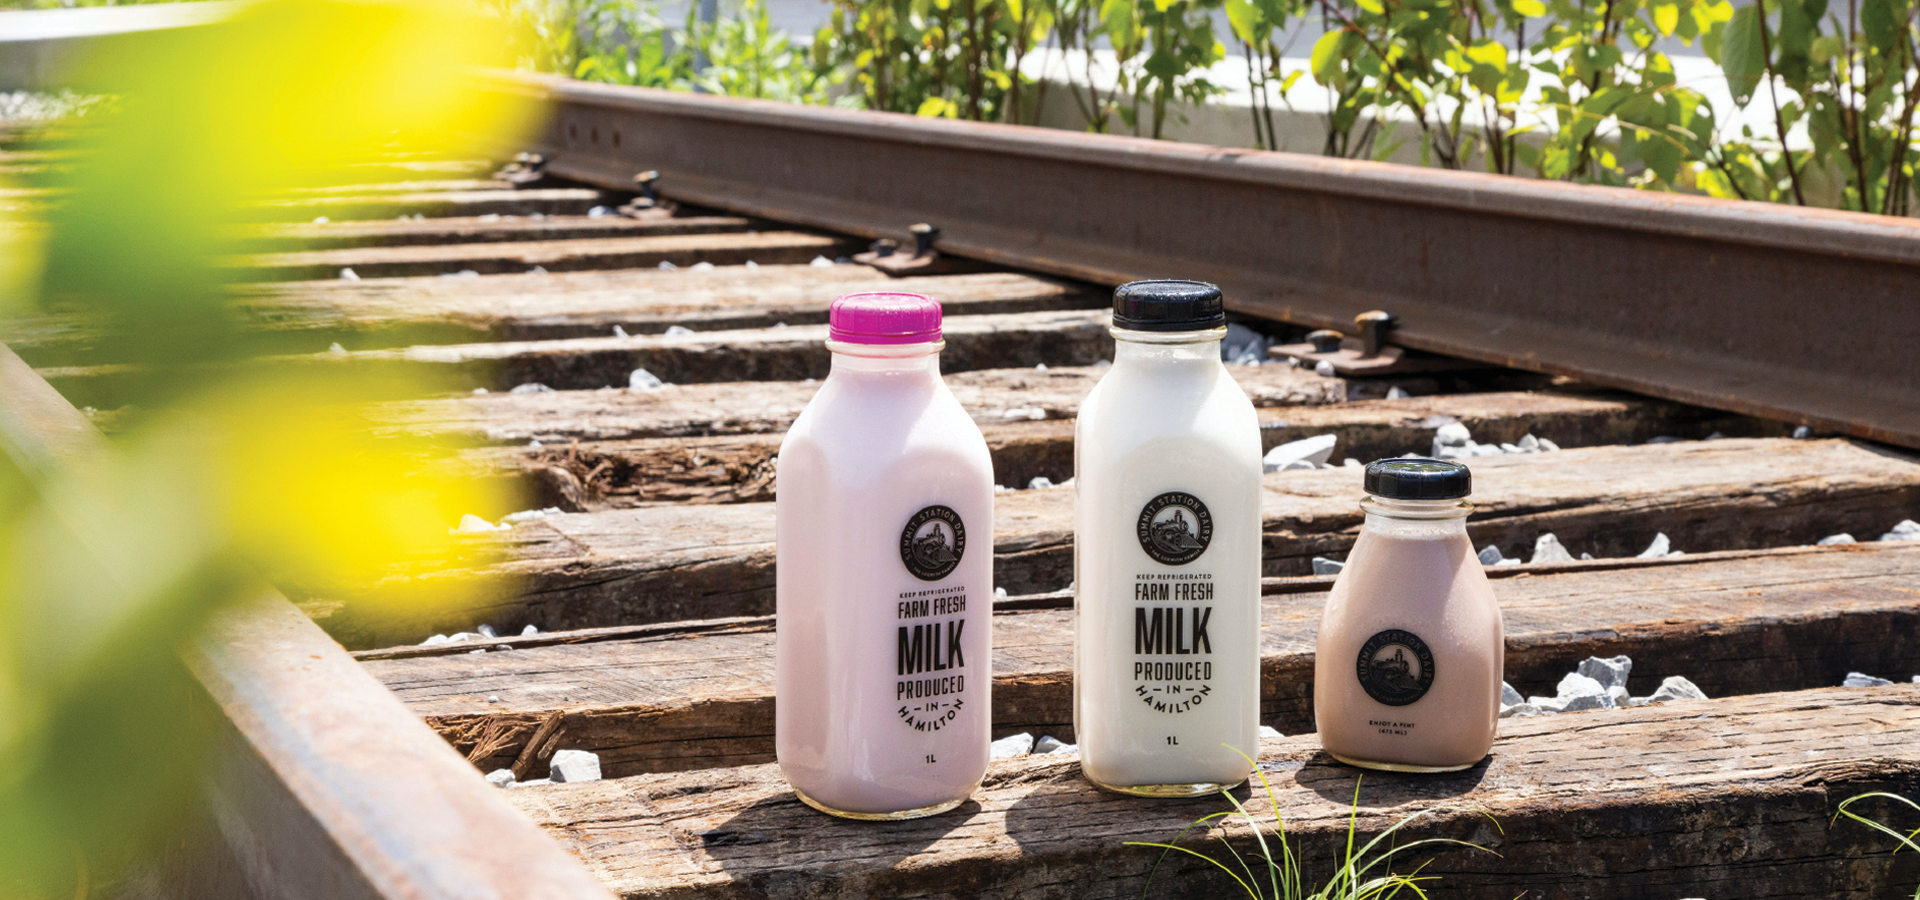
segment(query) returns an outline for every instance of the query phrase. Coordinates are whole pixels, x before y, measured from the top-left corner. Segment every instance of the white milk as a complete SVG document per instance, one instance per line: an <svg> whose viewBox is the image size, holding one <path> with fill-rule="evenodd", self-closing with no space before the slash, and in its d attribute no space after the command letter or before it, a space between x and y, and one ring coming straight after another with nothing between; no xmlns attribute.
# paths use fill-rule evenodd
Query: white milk
<svg viewBox="0 0 1920 900"><path fill-rule="evenodd" d="M1191 282L1150 282L1124 286L1116 294L1116 361L1080 407L1076 430L1075 582L1076 586L1075 723L1083 771L1093 783L1112 790L1156 796L1204 793L1246 780L1258 739L1261 450L1256 411L1219 359L1224 322L1217 289ZM1149 327L1186 328L1180 331L1144 331Z"/></svg>
<svg viewBox="0 0 1920 900"><path fill-rule="evenodd" d="M938 305L929 342L866 344L840 326L861 321L841 304L904 302L854 295L835 302L832 372L787 434L778 457L777 518L776 753L783 772L804 801L824 811L853 818L908 818L941 812L962 803L978 785L987 766L990 723L993 482L989 452L978 429L939 377Z"/></svg>

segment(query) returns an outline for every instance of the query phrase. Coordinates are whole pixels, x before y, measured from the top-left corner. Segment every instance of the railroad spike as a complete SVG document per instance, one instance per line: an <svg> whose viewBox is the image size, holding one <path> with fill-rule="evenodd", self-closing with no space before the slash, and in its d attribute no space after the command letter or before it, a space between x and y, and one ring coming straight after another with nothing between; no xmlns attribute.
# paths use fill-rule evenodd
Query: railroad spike
<svg viewBox="0 0 1920 900"><path fill-rule="evenodd" d="M1360 358L1372 358L1379 355L1383 346L1386 331L1395 323L1396 317L1386 311L1374 310L1356 315L1355 321L1362 345Z"/></svg>
<svg viewBox="0 0 1920 900"><path fill-rule="evenodd" d="M1345 336L1339 332L1327 329L1321 329L1309 333L1306 337L1307 342L1312 345L1315 352L1322 353L1331 353L1338 350Z"/></svg>

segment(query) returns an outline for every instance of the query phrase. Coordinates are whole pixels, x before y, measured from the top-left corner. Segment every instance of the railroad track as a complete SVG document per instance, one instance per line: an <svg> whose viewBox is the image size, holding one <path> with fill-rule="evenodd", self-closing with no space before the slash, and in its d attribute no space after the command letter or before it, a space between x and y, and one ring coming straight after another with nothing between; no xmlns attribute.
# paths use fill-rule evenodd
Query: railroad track
<svg viewBox="0 0 1920 900"><path fill-rule="evenodd" d="M1097 265L1047 244L1022 255L990 240L994 220L1010 235L1055 232L1060 209L919 207L935 188L883 211L861 191L903 190L884 165L840 185L868 222L939 218L948 271L841 264L879 231L813 203L804 183L781 188L703 173L683 156L661 162L658 190L680 208L622 217L635 169L594 150L606 110L686 109L712 142L758 128L814 129L787 149L883 142L871 119L514 80L565 97L547 179L521 187L485 180L496 162L454 159L369 170L367 180L259 204L234 301L266 355L238 365L424 377L446 391L388 398L367 413L367 428L462 448L449 463L461 477L512 481L529 507L562 512L465 539L472 564L427 572L398 567L374 583L281 583L285 595L224 617L190 661L227 729L200 826L213 853L177 863L244 896L470 897L1137 896L1155 855L1122 842L1167 839L1219 800L1142 803L1096 793L1061 756L997 760L976 800L945 817L883 825L830 821L804 809L779 779L772 761L773 454L827 366L822 323L833 295L881 287L925 291L947 303L947 379L988 438L1003 493L997 494L994 733L1071 737L1071 489L1073 414L1112 351L1105 327L1106 283L1172 258ZM1635 694L1679 674L1714 699L1505 721L1489 764L1452 776L1368 775L1362 830L1444 798L1494 815L1443 814L1428 831L1477 841L1501 855L1445 854L1428 868L1448 896L1888 896L1920 882L1920 869L1868 832L1829 825L1838 801L1874 788L1920 794L1920 685L1840 690L1847 672L1920 673L1920 543L1871 540L1920 510L1920 458L1857 438L1788 436L1803 422L1910 442L1910 413L1882 402L1912 367L1871 384L1876 400L1769 418L1781 401L1723 392L1710 409L1686 373L1634 394L1589 357L1517 356L1412 312L1401 317L1407 345L1526 365L1330 377L1280 361L1230 369L1258 406L1266 446L1332 433L1335 462L1427 450L1441 425L1459 421L1482 443L1547 437L1562 450L1476 458L1474 541L1522 558L1548 532L1583 559L1492 568L1508 628L1508 680L1524 693L1544 693L1586 656L1632 655ZM1288 736L1264 741L1261 764L1298 839L1323 858L1343 833L1355 775L1316 751L1310 704L1314 629L1331 577L1312 575L1313 557L1342 558L1359 526L1356 471L1342 467L1265 475L1262 720ZM99 436L144 414L111 326L52 317L12 323L0 394L19 433L75 465L100 452ZM1197 255L1194 274L1226 282L1242 325L1289 342L1337 317L1280 303L1282 296ZM597 752L607 781L497 790L479 776L498 767L535 779L562 748ZM890 138L911 153L945 153L928 134L980 151L986 132L916 123ZM449 578L484 587L485 605L392 615ZM1787 220L1744 207L1647 225L1653 235L1746 216L1777 245ZM1223 887L1212 872L1170 860L1156 881L1177 896L1210 896ZM1033 141L1100 159L1159 147L1046 135ZM1875 280L1894 277L1903 225L1876 221ZM1104 232L1087 220L1059 234L1086 249ZM659 151L641 128L623 132L623 154ZM486 624L503 638L423 644ZM1810 230L1829 243L1854 233L1818 215ZM1659 533L1687 555L1639 558ZM1840 248L1795 247L1807 272ZM935 186L975 171L920 168ZM1116 197L1160 190L1146 173ZM1737 357L1761 326L1715 351ZM1237 157L1271 174L1295 163ZM638 368L669 386L631 388ZM1843 531L1862 544L1813 546Z"/></svg>

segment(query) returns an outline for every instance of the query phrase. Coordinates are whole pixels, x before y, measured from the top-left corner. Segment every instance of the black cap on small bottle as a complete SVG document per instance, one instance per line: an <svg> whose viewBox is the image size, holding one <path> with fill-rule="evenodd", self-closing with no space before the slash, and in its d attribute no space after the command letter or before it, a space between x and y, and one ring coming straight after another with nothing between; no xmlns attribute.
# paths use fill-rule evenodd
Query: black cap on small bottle
<svg viewBox="0 0 1920 900"><path fill-rule="evenodd" d="M1397 458L1375 461L1366 467L1364 479L1365 492L1386 499L1413 500L1436 500L1464 498L1471 493L1471 472L1466 466L1456 462L1422 458Z"/></svg>
<svg viewBox="0 0 1920 900"><path fill-rule="evenodd" d="M1205 282L1181 280L1146 280L1127 283L1115 289L1113 303L1113 328L1126 330L1156 332L1196 331L1224 327L1226 322L1222 293L1217 286Z"/></svg>

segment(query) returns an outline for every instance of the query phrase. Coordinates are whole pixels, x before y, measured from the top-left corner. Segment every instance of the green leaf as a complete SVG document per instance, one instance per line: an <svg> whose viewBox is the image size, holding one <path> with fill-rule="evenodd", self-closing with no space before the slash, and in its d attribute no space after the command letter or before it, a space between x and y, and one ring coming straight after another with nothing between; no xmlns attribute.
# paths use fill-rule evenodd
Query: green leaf
<svg viewBox="0 0 1920 900"><path fill-rule="evenodd" d="M1678 3L1663 3L1653 7L1654 23L1662 35L1673 35L1679 27L1680 19L1680 11Z"/></svg>
<svg viewBox="0 0 1920 900"><path fill-rule="evenodd" d="M1344 72L1341 64L1343 60L1343 45L1346 41L1347 31L1327 31L1315 43L1310 56L1310 67L1315 80L1323 85L1339 88L1344 85Z"/></svg>
<svg viewBox="0 0 1920 900"><path fill-rule="evenodd" d="M1841 55L1845 45L1840 37L1832 35L1823 35L1814 39L1810 48L1810 58L1813 63L1820 66L1825 66L1835 58Z"/></svg>
<svg viewBox="0 0 1920 900"><path fill-rule="evenodd" d="M1881 50L1890 50L1900 46L1908 5L1906 0L1863 0L1860 13L1861 26L1871 46Z"/></svg>
<svg viewBox="0 0 1920 900"><path fill-rule="evenodd" d="M1757 3L1737 10L1728 24L1720 46L1719 64L1727 79L1730 92L1736 104L1743 108L1749 103L1765 72L1765 59L1762 50L1761 23Z"/></svg>
<svg viewBox="0 0 1920 900"><path fill-rule="evenodd" d="M1260 10L1249 0L1225 0L1225 10L1231 28L1237 38L1247 45L1257 45L1258 39L1265 36L1258 33L1262 17Z"/></svg>

